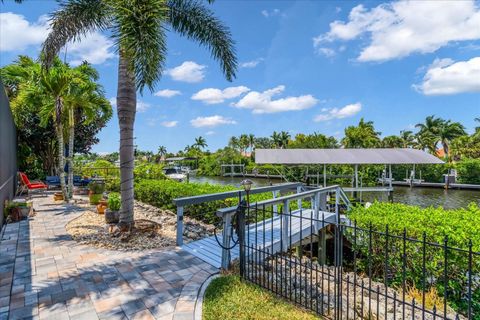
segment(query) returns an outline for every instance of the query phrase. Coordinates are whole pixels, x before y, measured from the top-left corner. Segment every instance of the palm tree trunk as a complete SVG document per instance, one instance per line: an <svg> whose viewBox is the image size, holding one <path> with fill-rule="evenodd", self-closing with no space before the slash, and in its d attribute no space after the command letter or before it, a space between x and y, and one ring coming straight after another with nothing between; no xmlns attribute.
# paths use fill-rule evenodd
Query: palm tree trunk
<svg viewBox="0 0 480 320"><path fill-rule="evenodd" d="M73 157L74 151L73 153L74 147L74 111L72 106L69 111L69 133L68 154L68 198L71 199L73 195Z"/></svg>
<svg viewBox="0 0 480 320"><path fill-rule="evenodd" d="M58 148L58 169L62 193L65 201L68 201L66 186L65 182L64 159L64 146L63 129L63 125L61 115L63 107L61 98L57 96L56 101L56 112L55 119L57 132Z"/></svg>
<svg viewBox="0 0 480 320"><path fill-rule="evenodd" d="M118 78L117 101L117 111L120 133L120 147L119 151L120 161L120 174L121 182L120 186L121 194L121 207L119 223L125 227L125 229L130 229L134 220L134 182L133 178L134 160L134 125L136 109L136 89L133 76L129 68L129 64L124 52L120 48Z"/></svg>

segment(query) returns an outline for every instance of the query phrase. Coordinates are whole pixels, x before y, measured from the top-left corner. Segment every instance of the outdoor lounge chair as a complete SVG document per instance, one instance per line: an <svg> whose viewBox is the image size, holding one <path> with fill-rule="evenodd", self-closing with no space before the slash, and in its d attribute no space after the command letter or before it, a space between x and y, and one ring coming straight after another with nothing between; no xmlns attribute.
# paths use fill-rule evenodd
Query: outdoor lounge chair
<svg viewBox="0 0 480 320"><path fill-rule="evenodd" d="M47 176L46 179L46 184L47 184L49 188L59 188L61 184L60 183L60 178L57 176ZM90 181L90 179L75 175L73 178L73 185L75 186L79 186L84 187L88 185ZM65 181L66 185L68 183L67 178L68 177L65 177Z"/></svg>
<svg viewBox="0 0 480 320"><path fill-rule="evenodd" d="M38 190L44 193L45 190L47 190L48 186L44 183L40 181L30 181L25 173L19 172L20 182L20 187L17 194L21 194L26 191L28 196L30 196L30 191Z"/></svg>

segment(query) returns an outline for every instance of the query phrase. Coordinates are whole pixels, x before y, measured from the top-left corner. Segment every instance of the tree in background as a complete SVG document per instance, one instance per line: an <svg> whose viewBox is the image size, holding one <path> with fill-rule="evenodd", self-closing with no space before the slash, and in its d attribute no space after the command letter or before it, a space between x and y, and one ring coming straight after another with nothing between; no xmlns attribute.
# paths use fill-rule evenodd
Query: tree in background
<svg viewBox="0 0 480 320"><path fill-rule="evenodd" d="M338 144L337 140L333 137L328 137L322 134L314 132L313 134L297 134L294 139L289 143L288 147L291 148L337 148Z"/></svg>
<svg viewBox="0 0 480 320"><path fill-rule="evenodd" d="M194 146L200 149L200 150L206 148L208 146L205 139L201 136L200 136L196 138L195 137L195 141Z"/></svg>
<svg viewBox="0 0 480 320"><path fill-rule="evenodd" d="M407 148L414 147L415 143L415 136L412 131L405 130L401 130L403 131L400 131L400 138L402 142L402 148Z"/></svg>
<svg viewBox="0 0 480 320"><path fill-rule="evenodd" d="M401 148L404 146L404 142L402 138L398 136L394 135L390 135L383 138L381 142L381 146L384 148Z"/></svg>
<svg viewBox="0 0 480 320"><path fill-rule="evenodd" d="M163 156L164 157L167 153L167 151L166 147L162 145L163 146L159 146L157 152L157 162L160 162Z"/></svg>
<svg viewBox="0 0 480 320"><path fill-rule="evenodd" d="M377 147L381 145L380 132L375 131L374 125L372 121L365 122L363 118L361 118L358 126L350 126L345 129L345 136L342 140L342 145L346 148L373 148Z"/></svg>
<svg viewBox="0 0 480 320"><path fill-rule="evenodd" d="M119 58L117 102L117 109L120 131L120 154L122 207L120 213L120 224L130 231L134 217L133 211L134 195L133 185L134 153L134 125L136 109L136 90L142 92L145 86L152 90L163 72L167 49L166 40L167 25L180 34L196 41L205 46L211 51L214 58L219 61L227 80L234 78L237 62L229 30L200 2L180 0L146 0L139 3L135 0L119 0L115 1L101 0L72 0L62 2L60 9L53 13L51 23L51 31L44 44L43 50L48 65L66 43L80 39L82 35L95 30L110 30L118 46Z"/></svg>

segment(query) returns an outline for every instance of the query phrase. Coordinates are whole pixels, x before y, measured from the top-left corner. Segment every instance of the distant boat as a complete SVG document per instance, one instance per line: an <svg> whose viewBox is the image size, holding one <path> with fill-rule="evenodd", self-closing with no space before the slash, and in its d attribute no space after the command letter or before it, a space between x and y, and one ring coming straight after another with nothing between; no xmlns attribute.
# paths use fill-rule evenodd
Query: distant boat
<svg viewBox="0 0 480 320"><path fill-rule="evenodd" d="M187 177L187 173L186 175L179 167L171 167L167 168L164 168L164 173L166 176L166 177L176 181L181 182L186 181Z"/></svg>

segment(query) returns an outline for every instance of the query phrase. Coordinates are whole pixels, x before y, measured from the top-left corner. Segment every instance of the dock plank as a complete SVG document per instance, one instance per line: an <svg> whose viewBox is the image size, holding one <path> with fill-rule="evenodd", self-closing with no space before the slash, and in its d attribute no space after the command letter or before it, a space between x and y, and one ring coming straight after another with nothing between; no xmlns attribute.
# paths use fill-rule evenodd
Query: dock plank
<svg viewBox="0 0 480 320"><path fill-rule="evenodd" d="M257 223L249 225L246 229L247 255L256 249L269 252L270 254L279 252L287 248L282 248L281 239L281 230L283 223L280 215ZM326 226L335 222L335 213L327 212L320 212L319 221L313 221L310 219L315 218L311 209L303 209L300 216L300 210L293 211L290 217L291 221L289 224L290 229L288 233L287 245L290 246L310 236L319 226ZM221 268L222 254L222 249L215 239L215 235L185 244L181 248L217 268ZM238 245L230 250L232 260L239 258L239 247ZM220 232L217 239L222 240L222 235ZM235 233L233 239L237 239Z"/></svg>

